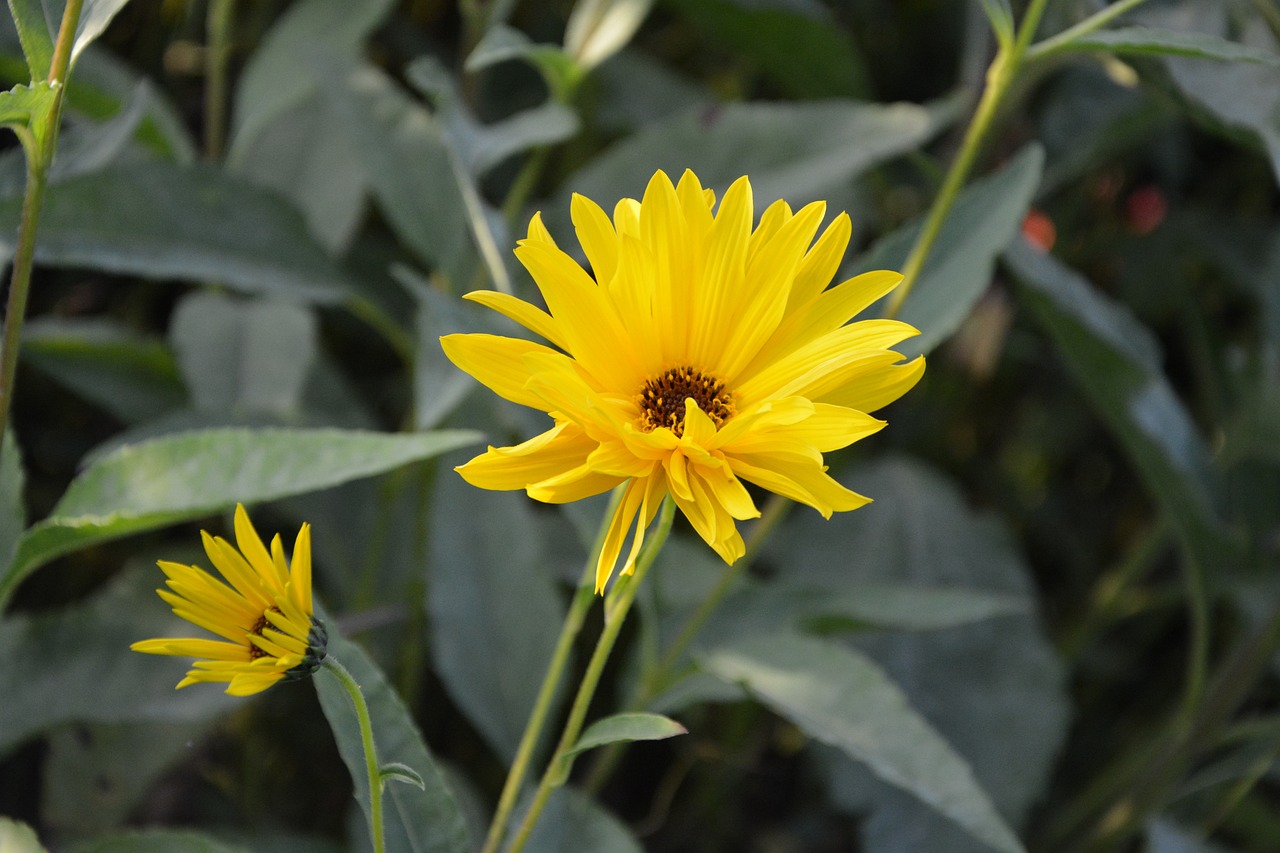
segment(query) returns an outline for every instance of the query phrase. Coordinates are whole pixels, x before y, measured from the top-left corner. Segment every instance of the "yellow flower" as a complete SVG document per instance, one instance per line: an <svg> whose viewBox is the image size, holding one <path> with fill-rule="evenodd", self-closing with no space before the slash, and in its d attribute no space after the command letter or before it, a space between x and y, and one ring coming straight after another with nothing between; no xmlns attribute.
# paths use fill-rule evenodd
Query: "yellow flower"
<svg viewBox="0 0 1280 853"><path fill-rule="evenodd" d="M291 565L286 561L280 537L275 535L268 553L242 505L237 505L235 520L236 545L202 531L203 546L210 560L231 585L224 584L199 567L164 561L157 563L167 576L167 589L156 590L177 616L226 639L153 639L133 643L131 649L141 652L199 658L177 688L201 682L228 683L227 694L242 696L261 692L283 678L310 675L324 658L326 637L324 626L313 617L310 525L303 523L295 542Z"/></svg>
<svg viewBox="0 0 1280 853"><path fill-rule="evenodd" d="M627 484L598 559L596 585L605 588L633 523L637 529L622 571L629 572L663 497L669 493L700 536L729 564L742 556L745 546L734 522L760 515L743 480L808 505L828 516L869 502L827 475L822 453L842 448L880 429L885 423L867 414L897 399L917 382L924 370L923 357L906 363L890 347L919 332L905 323L884 319L845 324L901 281L897 272L869 272L827 289L850 241L850 219L843 213L814 241L826 204L817 201L795 212L782 200L770 205L753 231L753 193L745 176L728 189L713 215L714 195L688 170L675 187L662 171L653 176L641 201L622 199L610 219L593 201L574 195L571 218L595 279L559 248L537 214L515 252L546 300L547 311L506 294L474 291L465 298L493 308L553 344L476 333L442 337L443 350L456 365L508 400L550 413L554 426L518 446L493 448L457 469L469 483L485 489L523 489L536 501L569 502Z"/></svg>

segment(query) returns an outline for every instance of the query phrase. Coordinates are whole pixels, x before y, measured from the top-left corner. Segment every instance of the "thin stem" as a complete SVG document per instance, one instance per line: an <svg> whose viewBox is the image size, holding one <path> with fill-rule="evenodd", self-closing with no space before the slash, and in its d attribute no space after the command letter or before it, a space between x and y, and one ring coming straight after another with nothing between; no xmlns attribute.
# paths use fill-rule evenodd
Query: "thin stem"
<svg viewBox="0 0 1280 853"><path fill-rule="evenodd" d="M1047 0L1031 0L1012 47L1001 46L988 69L985 88L957 153L902 269L903 281L894 291L886 313L888 317L895 317L920 277L924 264L994 122L995 117L1018 72L1030 41L1039 25Z"/></svg>
<svg viewBox="0 0 1280 853"><path fill-rule="evenodd" d="M498 849L504 835L535 749L539 740L564 669L569 660L574 642L580 631L586 615L595 599L594 591L596 563L611 521L623 494L623 486L614 491L609 505L604 514L592 549L585 564L583 573L570 604L557 644L509 771L483 847L484 853L493 853Z"/></svg>
<svg viewBox="0 0 1280 853"><path fill-rule="evenodd" d="M21 334L28 300L38 224L47 185L47 173L54 157L75 36L84 0L68 0L59 29L48 78L53 87L53 103L43 132L24 137L24 150L27 162L27 179L12 268L9 297L0 346L0 443L3 439L11 408Z"/></svg>
<svg viewBox="0 0 1280 853"><path fill-rule="evenodd" d="M234 17L234 0L210 0L207 15L206 81L205 100L205 153L210 162L220 160L224 151L227 119L227 77L231 30Z"/></svg>
<svg viewBox="0 0 1280 853"><path fill-rule="evenodd" d="M1181 716L1187 725L1191 724L1203 699L1207 679L1210 635L1209 596L1206 586L1203 568L1189 549L1184 549L1185 580L1190 620L1190 646L1188 651L1186 683L1183 696Z"/></svg>
<svg viewBox="0 0 1280 853"><path fill-rule="evenodd" d="M1119 16L1148 1L1146 0L1120 0L1065 30L1032 46L1027 50L1025 58L1028 62L1039 61L1056 54L1070 49L1076 40L1100 29Z"/></svg>
<svg viewBox="0 0 1280 853"><path fill-rule="evenodd" d="M668 496L663 503L658 520L643 547L632 575L620 577L606 598L604 627L580 684L559 742L543 774L533 800L514 837L508 853L519 853L533 830L552 791L567 779L571 763L565 754L576 744L601 675L640 585L667 539L674 516L675 504Z"/></svg>
<svg viewBox="0 0 1280 853"><path fill-rule="evenodd" d="M322 662L324 669L331 673L346 690L356 713L364 752L369 789L370 805L370 834L375 853L385 853L382 810L382 781L367 703L359 686L349 671L331 655L327 655Z"/></svg>

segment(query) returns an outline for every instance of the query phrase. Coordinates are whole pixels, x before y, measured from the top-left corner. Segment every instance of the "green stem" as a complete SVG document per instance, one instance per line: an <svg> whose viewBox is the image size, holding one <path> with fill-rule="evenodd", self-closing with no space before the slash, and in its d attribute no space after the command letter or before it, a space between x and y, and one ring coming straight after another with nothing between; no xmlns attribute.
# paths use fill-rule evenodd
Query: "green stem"
<svg viewBox="0 0 1280 853"><path fill-rule="evenodd" d="M211 161L221 160L225 144L227 109L227 70L230 53L230 36L234 13L234 0L210 0L207 15L206 81L205 102L205 149L207 158Z"/></svg>
<svg viewBox="0 0 1280 853"><path fill-rule="evenodd" d="M1029 48L1025 57L1027 61L1040 61L1064 51L1071 49L1075 41L1103 27L1119 16L1148 1L1146 0L1120 0L1052 37L1046 39Z"/></svg>
<svg viewBox="0 0 1280 853"><path fill-rule="evenodd" d="M574 642L580 631L586 615L595 599L594 593L596 565L610 523L623 495L624 486L614 490L609 506L605 512L592 549L585 564L583 573L568 610L552 657L508 774L486 837L483 853L495 853L500 846L534 752L542 732L564 669L569 660Z"/></svg>
<svg viewBox="0 0 1280 853"><path fill-rule="evenodd" d="M619 578L605 600L604 627L580 684L559 742L543 774L531 805L520 825L508 853L519 853L531 834L552 791L567 779L571 764L565 754L576 744L601 675L640 585L667 539L674 518L675 504L668 496L663 503L658 520L643 547L632 575Z"/></svg>
<svg viewBox="0 0 1280 853"><path fill-rule="evenodd" d="M382 781L367 703L359 686L349 671L331 655L326 655L322 664L324 669L331 673L346 690L356 713L364 752L369 789L370 805L370 834L375 853L385 853L382 810Z"/></svg>
<svg viewBox="0 0 1280 853"><path fill-rule="evenodd" d="M3 439L11 408L21 334L28 299L38 223L47 185L47 174L54 157L75 37L84 0L68 0L59 29L48 78L50 84L55 87L53 94L54 99L43 134L33 134L23 138L27 165L27 179L13 262L8 303L0 346L0 443ZM42 140L40 145L35 144L36 139Z"/></svg>

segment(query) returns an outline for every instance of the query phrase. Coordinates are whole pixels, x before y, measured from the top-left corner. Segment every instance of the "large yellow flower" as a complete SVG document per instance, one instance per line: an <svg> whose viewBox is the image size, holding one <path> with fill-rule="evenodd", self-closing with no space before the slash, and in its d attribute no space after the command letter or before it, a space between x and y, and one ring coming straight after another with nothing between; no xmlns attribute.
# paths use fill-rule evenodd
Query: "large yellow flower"
<svg viewBox="0 0 1280 853"><path fill-rule="evenodd" d="M918 331L894 320L848 321L899 284L897 272L870 272L827 289L843 258L851 233L848 215L840 214L815 242L826 204L818 201L794 212L783 200L768 206L754 231L752 187L744 176L728 189L713 215L714 195L688 170L675 187L662 171L653 176L641 201L622 199L610 219L594 202L575 194L571 217L595 280L557 245L537 214L515 252L546 300L546 311L507 294L474 291L465 298L489 306L544 338L553 345L478 333L442 337L443 350L456 365L508 400L550 413L554 426L518 446L493 448L457 469L469 483L485 489L523 489L535 500L560 504L627 484L597 564L597 589L605 588L633 523L637 529L623 571L629 571L664 495L670 494L700 536L731 564L745 549L735 522L760 515L743 480L813 507L827 517L869 502L827 475L822 453L849 445L885 426L869 413L897 399L917 382L924 369L923 357L907 362L890 348Z"/></svg>
<svg viewBox="0 0 1280 853"><path fill-rule="evenodd" d="M203 544L210 561L230 583L230 587L198 567L163 561L157 563L167 576L167 589L156 590L178 616L225 639L153 639L133 643L131 649L141 652L199 658L177 688L203 682L228 683L227 694L243 696L260 692L285 677L309 675L324 658L326 634L322 624L313 617L310 525L303 523L294 546L291 565L286 561L280 536L274 536L268 553L242 505L237 505L234 522L237 546L202 531Z"/></svg>

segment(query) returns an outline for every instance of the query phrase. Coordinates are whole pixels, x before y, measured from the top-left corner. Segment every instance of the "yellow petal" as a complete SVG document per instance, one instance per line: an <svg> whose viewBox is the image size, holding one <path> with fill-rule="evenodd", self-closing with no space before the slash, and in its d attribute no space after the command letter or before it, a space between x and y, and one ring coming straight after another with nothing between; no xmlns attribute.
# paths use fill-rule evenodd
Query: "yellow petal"
<svg viewBox="0 0 1280 853"><path fill-rule="evenodd" d="M813 245L804 258L796 274L790 295L791 305L805 305L819 295L833 279L839 268L851 237L851 224L848 214L841 212Z"/></svg>
<svg viewBox="0 0 1280 853"><path fill-rule="evenodd" d="M518 490L548 479L580 466L597 446L596 442L590 440L578 425L568 422L561 422L549 430L514 447L492 448L456 469L468 483L481 488L493 490Z"/></svg>
<svg viewBox="0 0 1280 853"><path fill-rule="evenodd" d="M731 325L739 314L746 268L746 257L752 222L752 194L750 185L745 177L734 182L725 194L707 239L707 253L698 289L693 298L692 310L698 321L692 331L687 356L695 365L715 365L727 342Z"/></svg>
<svg viewBox="0 0 1280 853"><path fill-rule="evenodd" d="M297 608L307 614L313 612L312 580L311 525L307 523L303 523L296 538L292 556L289 587L289 598Z"/></svg>
<svg viewBox="0 0 1280 853"><path fill-rule="evenodd" d="M621 551L622 544L640 508L645 490L643 482L633 480L627 484L623 497L610 522L597 563L595 588L597 593L602 593L615 567Z"/></svg>
<svg viewBox="0 0 1280 853"><path fill-rule="evenodd" d="M606 285L611 282L618 267L618 253L619 237L607 215L594 201L574 192L571 201L570 213L579 242L593 271L597 284Z"/></svg>
<svg viewBox="0 0 1280 853"><path fill-rule="evenodd" d="M135 642L130 646L131 650L145 653L217 660L247 662L250 658L247 646L235 643L193 638L194 639L154 639Z"/></svg>
<svg viewBox="0 0 1280 853"><path fill-rule="evenodd" d="M921 356L905 364L880 364L872 366L821 396L823 400L830 403L869 412L875 411L895 401L913 387L921 378L925 369L925 358Z"/></svg>
<svg viewBox="0 0 1280 853"><path fill-rule="evenodd" d="M463 299L474 302L494 310L533 332L563 350L568 350L568 345L555 320L551 315L539 308L512 295L491 291L473 291L463 295Z"/></svg>
<svg viewBox="0 0 1280 853"><path fill-rule="evenodd" d="M590 461L540 482L530 484L526 490L529 497L544 503L561 504L601 494L619 485L625 478L614 475L602 474L595 470Z"/></svg>
<svg viewBox="0 0 1280 853"><path fill-rule="evenodd" d="M444 353L454 364L502 397L518 404L539 409L544 409L541 398L525 388L531 374L524 361L524 355L536 352L556 354L554 350L540 344L520 339L483 334L455 334L442 337L440 341Z"/></svg>
<svg viewBox="0 0 1280 853"><path fill-rule="evenodd" d="M817 509L827 519L835 511L850 511L869 503L870 499L849 490L827 475L820 466L799 464L791 457L768 453L733 456L731 465L738 476L762 487Z"/></svg>

